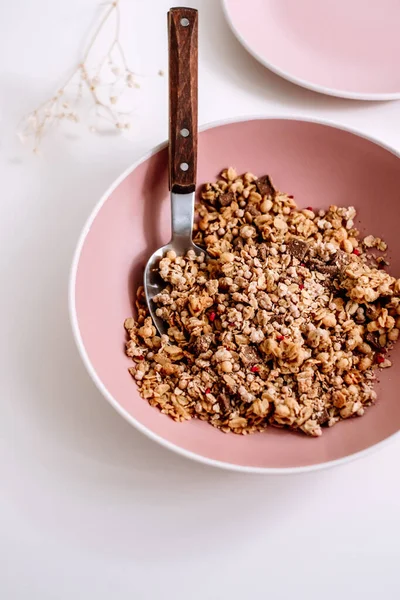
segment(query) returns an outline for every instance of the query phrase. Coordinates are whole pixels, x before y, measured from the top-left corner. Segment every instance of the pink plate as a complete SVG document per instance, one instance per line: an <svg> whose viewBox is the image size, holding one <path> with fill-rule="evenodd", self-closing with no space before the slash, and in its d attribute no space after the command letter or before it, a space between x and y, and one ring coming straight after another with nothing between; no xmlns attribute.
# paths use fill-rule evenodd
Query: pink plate
<svg viewBox="0 0 400 600"><path fill-rule="evenodd" d="M246 437L222 433L203 422L194 420L181 424L176 423L142 400L128 371L131 361L124 354L124 319L131 315L135 284L140 284L144 263L151 253L169 240L169 197L167 185L167 153L164 145L145 157L119 178L98 203L83 230L73 262L70 285L70 311L74 335L82 358L95 384L112 405L133 425L156 441L182 454L209 464L246 471L281 472L308 470L337 463L363 452L395 434L400 428L400 376L399 347L394 353L395 367L381 373L378 402L361 418L346 421L326 430L321 438L313 438L272 428L265 432ZM259 175L270 173L279 189L295 195L300 206L327 207L332 204L357 206L363 229L387 240L391 251L391 272L400 274L400 240L397 215L400 198L400 155L376 142L332 125L300 120L258 118L251 120L219 124L202 131L199 136L198 182L213 180L224 166L233 165L240 173L249 170Z"/></svg>
<svg viewBox="0 0 400 600"><path fill-rule="evenodd" d="M223 0L226 17L234 33L247 50L260 62L279 75L293 82L316 91L341 97L368 100L387 100L400 98L400 70L397 65L400 54L400 1L394 0Z"/></svg>

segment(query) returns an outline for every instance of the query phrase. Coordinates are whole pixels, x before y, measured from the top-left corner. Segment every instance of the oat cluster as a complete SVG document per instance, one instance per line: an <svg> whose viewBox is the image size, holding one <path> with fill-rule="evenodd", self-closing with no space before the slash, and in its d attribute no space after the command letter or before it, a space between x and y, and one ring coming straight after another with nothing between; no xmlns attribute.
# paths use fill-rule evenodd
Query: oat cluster
<svg viewBox="0 0 400 600"><path fill-rule="evenodd" d="M268 175L258 178L249 172L239 177L232 167L223 171L219 180L205 185L197 208L194 241L205 248L211 261L190 251L183 257L169 251L159 263L159 272L166 287L155 299L158 314L168 325L168 335L159 337L149 315L142 287L137 294L137 319L130 318L124 323L129 337L125 349L134 362L130 370L144 399L177 421L199 418L224 431L242 434L265 430L268 425L299 430L311 436L321 436L323 426L332 426L340 420L364 414L365 408L377 400L373 385L376 368L391 367L387 352L398 338L400 325L400 282L385 272L386 259L375 254L387 250L384 241L369 235L362 242L354 224L355 208L331 206L328 210L298 209L293 197L276 191Z"/></svg>

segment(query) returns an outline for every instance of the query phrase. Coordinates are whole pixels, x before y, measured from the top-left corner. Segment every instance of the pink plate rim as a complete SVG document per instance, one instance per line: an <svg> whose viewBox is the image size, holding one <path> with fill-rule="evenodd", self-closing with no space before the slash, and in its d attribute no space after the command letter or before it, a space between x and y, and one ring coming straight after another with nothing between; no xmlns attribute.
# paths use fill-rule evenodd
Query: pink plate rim
<svg viewBox="0 0 400 600"><path fill-rule="evenodd" d="M251 47L235 26L231 17L228 5L229 0L222 0L223 11L227 22L231 30L240 43L246 50L251 55L261 64L279 76L295 84L312 91L336 97L347 99L370 101L387 101L400 99L400 92L382 93L361 93L332 88L314 83L295 76L271 63Z"/></svg>
<svg viewBox="0 0 400 600"><path fill-rule="evenodd" d="M74 339L81 358L93 382L100 392L115 410L129 423L146 436L169 450L187 458L203 464L227 470L244 473L282 475L304 473L325 469L340 465L365 456L395 440L400 437L400 432L396 432L385 439L365 449L342 458L316 464L298 467L280 468L243 466L211 459L184 449L166 440L146 427L124 410L106 388L95 370L85 349L79 327L75 301L76 279L81 252L87 236L98 213L113 191L121 184L124 179L140 165L165 147L168 142L164 141L145 154L123 172L111 185L96 204L83 227L79 237L72 261L69 278L68 298L69 316ZM280 120L299 121L327 126L353 134L365 139L377 145L390 152L400 159L400 154L397 150L374 137L363 133L353 128L341 125L329 120L313 118L305 118L301 116L273 115L251 115L214 121L207 123L200 127L200 131L235 123L256 120Z"/></svg>

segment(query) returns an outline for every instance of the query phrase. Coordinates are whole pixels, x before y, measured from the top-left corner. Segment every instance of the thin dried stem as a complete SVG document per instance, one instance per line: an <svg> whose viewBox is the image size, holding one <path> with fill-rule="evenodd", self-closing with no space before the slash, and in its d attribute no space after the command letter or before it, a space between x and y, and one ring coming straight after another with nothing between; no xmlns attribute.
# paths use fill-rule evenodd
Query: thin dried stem
<svg viewBox="0 0 400 600"><path fill-rule="evenodd" d="M133 111L123 111L117 105L127 88L139 87L134 73L128 66L125 54L120 41L120 11L119 0L114 0L107 9L95 29L79 64L66 79L64 83L51 98L42 103L38 107L23 118L17 130L17 134L21 141L31 140L33 144L33 150L37 152L44 134L52 126L64 120L75 122L81 121L79 111L85 90L87 96L93 104L91 108L95 108L95 120L102 119L109 123L118 130L125 130L130 127L129 116ZM115 20L114 36L103 59L95 66L90 65L92 50L105 26L113 15ZM111 76L112 80L107 83L102 83L103 74ZM97 131L99 126L97 122L89 127L91 131ZM71 95L73 100L68 100ZM76 92L72 93L76 86Z"/></svg>

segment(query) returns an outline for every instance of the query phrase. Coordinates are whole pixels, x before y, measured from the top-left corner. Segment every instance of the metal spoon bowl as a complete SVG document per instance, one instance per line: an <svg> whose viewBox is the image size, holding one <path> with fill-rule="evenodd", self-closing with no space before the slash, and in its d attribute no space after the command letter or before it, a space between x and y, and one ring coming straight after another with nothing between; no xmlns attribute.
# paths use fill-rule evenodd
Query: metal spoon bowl
<svg viewBox="0 0 400 600"><path fill-rule="evenodd" d="M164 289L165 283L160 276L158 266L161 259L165 256L168 251L173 250L178 255L185 255L189 250L193 250L197 256L205 256L206 252L192 242L192 235L195 197L195 192L191 192L187 194L177 194L172 191L171 195L172 239L168 244L156 250L149 259L146 265L144 273L144 287L146 299L152 319L160 335L167 333L167 325L156 313L156 306L152 299Z"/></svg>

